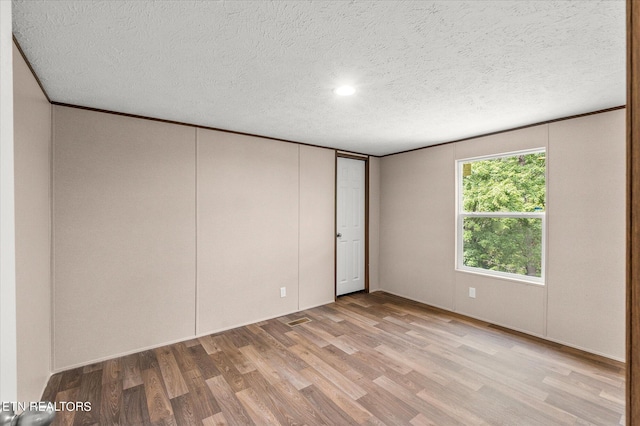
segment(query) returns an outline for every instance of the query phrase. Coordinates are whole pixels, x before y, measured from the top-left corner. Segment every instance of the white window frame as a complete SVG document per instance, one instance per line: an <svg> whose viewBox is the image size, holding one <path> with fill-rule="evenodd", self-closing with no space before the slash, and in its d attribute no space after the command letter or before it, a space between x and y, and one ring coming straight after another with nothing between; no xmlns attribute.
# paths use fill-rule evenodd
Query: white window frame
<svg viewBox="0 0 640 426"><path fill-rule="evenodd" d="M545 159L545 212L467 212L463 211L464 204L463 199L463 179L462 174L463 164L514 156L539 153L547 153L545 147L532 149L456 160L456 261L455 270L472 273L539 285L545 285L546 269L546 197L548 190L546 167L547 163ZM532 218L541 219L541 276L537 277L491 270L464 265L463 237L464 235L463 226L465 217L522 218Z"/></svg>

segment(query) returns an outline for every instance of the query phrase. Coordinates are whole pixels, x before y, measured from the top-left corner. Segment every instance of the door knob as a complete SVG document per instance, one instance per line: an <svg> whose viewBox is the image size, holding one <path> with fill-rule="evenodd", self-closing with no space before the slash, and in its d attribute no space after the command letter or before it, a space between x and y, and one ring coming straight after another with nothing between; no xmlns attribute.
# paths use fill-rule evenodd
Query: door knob
<svg viewBox="0 0 640 426"><path fill-rule="evenodd" d="M340 238L342 237L342 234L341 233L337 233L337 237Z"/></svg>

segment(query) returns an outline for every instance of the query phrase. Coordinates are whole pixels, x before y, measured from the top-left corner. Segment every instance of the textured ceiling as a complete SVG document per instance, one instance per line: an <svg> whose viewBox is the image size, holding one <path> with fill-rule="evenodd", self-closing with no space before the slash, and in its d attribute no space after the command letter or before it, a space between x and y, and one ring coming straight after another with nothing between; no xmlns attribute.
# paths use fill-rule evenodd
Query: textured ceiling
<svg viewBox="0 0 640 426"><path fill-rule="evenodd" d="M154 1L13 1L14 33L52 101L159 118L380 155L625 104L625 1ZM331 91L340 84L351 84L358 90L354 96L341 99Z"/></svg>

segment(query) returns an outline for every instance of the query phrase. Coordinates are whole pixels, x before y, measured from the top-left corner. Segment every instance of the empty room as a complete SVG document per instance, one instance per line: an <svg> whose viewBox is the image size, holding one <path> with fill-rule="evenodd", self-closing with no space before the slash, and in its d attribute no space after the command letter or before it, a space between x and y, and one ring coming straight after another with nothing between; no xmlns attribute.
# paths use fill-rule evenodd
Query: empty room
<svg viewBox="0 0 640 426"><path fill-rule="evenodd" d="M638 113L631 113L637 98L637 28L640 8L633 0L555 1L0 1L0 425L286 425L639 425L640 317L638 284Z"/></svg>

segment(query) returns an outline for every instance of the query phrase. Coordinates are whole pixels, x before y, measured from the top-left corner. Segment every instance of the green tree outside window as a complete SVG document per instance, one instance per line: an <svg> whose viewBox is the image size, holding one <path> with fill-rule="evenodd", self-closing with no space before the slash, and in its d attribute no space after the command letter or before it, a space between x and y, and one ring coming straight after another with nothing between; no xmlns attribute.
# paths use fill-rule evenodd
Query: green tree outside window
<svg viewBox="0 0 640 426"><path fill-rule="evenodd" d="M461 168L462 180L462 224L463 266L520 275L542 277L542 246L543 220L540 214L545 211L546 189L545 166L545 152L536 152L475 161L463 163ZM518 216L519 213L535 213L537 217L525 215ZM516 212L515 217L508 215Z"/></svg>

